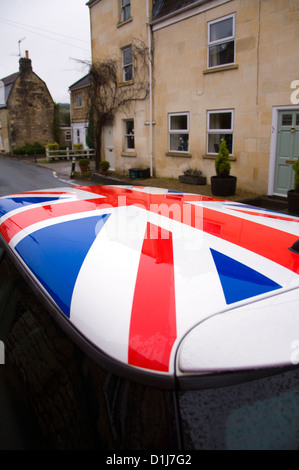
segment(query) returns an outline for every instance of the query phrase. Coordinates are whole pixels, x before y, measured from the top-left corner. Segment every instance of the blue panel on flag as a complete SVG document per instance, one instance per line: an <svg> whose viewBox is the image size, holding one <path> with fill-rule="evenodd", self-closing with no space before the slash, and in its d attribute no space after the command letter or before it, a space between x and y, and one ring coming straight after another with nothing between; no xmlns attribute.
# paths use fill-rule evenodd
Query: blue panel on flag
<svg viewBox="0 0 299 470"><path fill-rule="evenodd" d="M272 280L249 267L215 250L210 249L218 272L227 304L229 304L269 292L281 288L281 286Z"/></svg>
<svg viewBox="0 0 299 470"><path fill-rule="evenodd" d="M70 307L73 290L80 269L89 250L97 235L109 217L109 214L99 216L95 216L63 222L43 228L27 236L16 245L16 250L65 315L70 316Z"/></svg>
<svg viewBox="0 0 299 470"><path fill-rule="evenodd" d="M50 203L59 199L61 199L61 197L46 197L42 196L44 197L38 197L6 198L0 199L0 217L11 211L27 206L33 204L48 202Z"/></svg>

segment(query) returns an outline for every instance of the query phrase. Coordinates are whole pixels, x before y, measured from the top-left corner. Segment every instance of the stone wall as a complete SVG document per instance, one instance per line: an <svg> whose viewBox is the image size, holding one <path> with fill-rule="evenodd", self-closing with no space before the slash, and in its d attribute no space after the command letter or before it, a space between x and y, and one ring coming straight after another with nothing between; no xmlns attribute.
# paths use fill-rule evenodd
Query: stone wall
<svg viewBox="0 0 299 470"><path fill-rule="evenodd" d="M11 149L22 146L26 143L31 143L38 141L44 145L53 141L52 125L54 116L54 103L45 83L32 71L31 60L23 57L20 61L20 73L9 96L8 105L10 143Z"/></svg>

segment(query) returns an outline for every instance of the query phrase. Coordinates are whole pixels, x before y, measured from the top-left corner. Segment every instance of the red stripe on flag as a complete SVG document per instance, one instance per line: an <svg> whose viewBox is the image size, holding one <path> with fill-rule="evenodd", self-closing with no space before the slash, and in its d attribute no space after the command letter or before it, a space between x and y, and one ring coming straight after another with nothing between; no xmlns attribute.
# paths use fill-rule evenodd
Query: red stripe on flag
<svg viewBox="0 0 299 470"><path fill-rule="evenodd" d="M0 227L0 230L3 236L8 243L19 231L25 229L31 225L57 217L84 212L86 212L105 207L102 199L90 199L92 200L69 201L58 204L51 204L40 207L34 207L24 211L9 218L2 223Z"/></svg>
<svg viewBox="0 0 299 470"><path fill-rule="evenodd" d="M222 239L244 248L264 257L298 274L299 274L299 256L288 249L298 240L298 236L274 228L237 217L232 217L224 213L205 208L203 210L203 231L217 236Z"/></svg>
<svg viewBox="0 0 299 470"><path fill-rule="evenodd" d="M148 223L141 254L132 308L129 337L128 364L156 371L168 372L171 351L175 340L177 336L176 325L175 296L173 250L172 233Z"/></svg>

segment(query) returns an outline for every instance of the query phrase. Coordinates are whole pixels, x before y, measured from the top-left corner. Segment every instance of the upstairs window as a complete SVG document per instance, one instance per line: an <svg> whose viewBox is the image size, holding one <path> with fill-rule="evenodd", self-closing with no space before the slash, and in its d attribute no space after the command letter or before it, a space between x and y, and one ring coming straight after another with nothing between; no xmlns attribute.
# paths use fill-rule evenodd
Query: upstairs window
<svg viewBox="0 0 299 470"><path fill-rule="evenodd" d="M189 152L189 113L179 113L177 114L169 114L169 152Z"/></svg>
<svg viewBox="0 0 299 470"><path fill-rule="evenodd" d="M133 77L133 64L132 47L130 46L125 48L122 51L123 72L123 82L127 82L132 81Z"/></svg>
<svg viewBox="0 0 299 470"><path fill-rule="evenodd" d="M131 0L120 0L121 2L121 21L125 21L131 17Z"/></svg>
<svg viewBox="0 0 299 470"><path fill-rule="evenodd" d="M76 98L76 107L82 107L82 92L77 92L79 93L76 93L75 100Z"/></svg>
<svg viewBox="0 0 299 470"><path fill-rule="evenodd" d="M208 68L210 68L233 64L235 63L235 15L231 15L208 23Z"/></svg>

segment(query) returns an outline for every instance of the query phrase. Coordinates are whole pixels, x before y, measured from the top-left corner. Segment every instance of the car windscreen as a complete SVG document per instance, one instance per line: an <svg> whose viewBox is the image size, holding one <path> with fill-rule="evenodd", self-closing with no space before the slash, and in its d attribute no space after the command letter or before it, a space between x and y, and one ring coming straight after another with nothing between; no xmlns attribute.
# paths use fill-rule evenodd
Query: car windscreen
<svg viewBox="0 0 299 470"><path fill-rule="evenodd" d="M299 450L299 369L297 368L280 374L253 381L231 386L208 390L184 391L179 393L179 400L185 449L212 450Z"/></svg>

